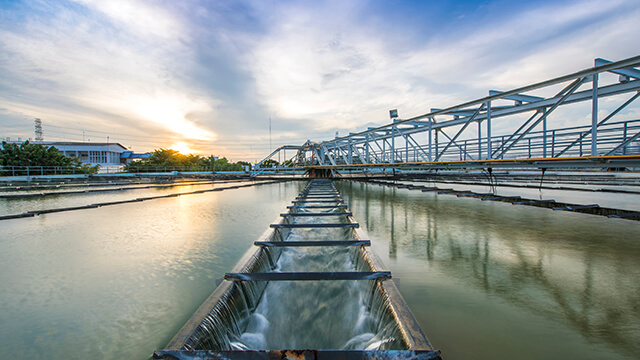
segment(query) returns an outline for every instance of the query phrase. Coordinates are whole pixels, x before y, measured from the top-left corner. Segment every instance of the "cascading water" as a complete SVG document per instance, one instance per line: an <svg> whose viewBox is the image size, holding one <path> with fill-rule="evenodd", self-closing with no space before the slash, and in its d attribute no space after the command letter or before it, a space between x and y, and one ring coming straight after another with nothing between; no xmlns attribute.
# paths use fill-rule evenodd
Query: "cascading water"
<svg viewBox="0 0 640 360"><path fill-rule="evenodd" d="M236 282L228 284L223 296L223 304L217 303L194 332L184 346L185 349L236 350L310 349L381 350L408 348L402 339L398 325L391 313L387 298L376 280L339 280L335 281L308 281ZM261 248L244 267L242 272L342 272L373 271L370 263L364 258L362 248L351 246ZM269 238L273 241L356 240L354 230L346 228L294 228L275 230ZM293 216L283 222L297 224L324 224L330 217L332 223L349 223L345 216ZM342 210L330 207L321 210L312 209L314 213L323 212L338 212ZM311 212L303 207L291 212Z"/></svg>
<svg viewBox="0 0 640 360"><path fill-rule="evenodd" d="M266 288L259 305L252 316L247 328L240 338L239 347L253 349L292 349L303 348L326 349L364 349L382 341L385 334L377 336L379 320L372 318L377 315L375 307L369 310L373 302L369 295L370 281L332 281L310 282L291 281L272 283ZM333 271L338 272L357 271L350 251L342 248L317 248L307 249L291 248L283 251L274 271L292 272L303 271ZM300 235L291 233L288 241L301 241Z"/></svg>

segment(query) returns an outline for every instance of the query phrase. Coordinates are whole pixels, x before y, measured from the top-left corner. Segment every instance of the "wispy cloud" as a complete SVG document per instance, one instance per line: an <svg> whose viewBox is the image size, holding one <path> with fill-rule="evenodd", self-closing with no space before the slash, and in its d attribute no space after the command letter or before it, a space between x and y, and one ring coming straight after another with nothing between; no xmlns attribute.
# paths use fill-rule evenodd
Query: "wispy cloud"
<svg viewBox="0 0 640 360"><path fill-rule="evenodd" d="M632 34L640 32L640 24L636 20L640 14L640 9L629 1L598 2L554 3L520 13L498 14L494 18L473 20L450 33L435 33L402 52L395 51L394 39L375 34L384 32L383 28L373 29L355 21L340 6L325 8L319 13L313 8L313 14L323 20L310 22L312 9L283 8L279 18L283 20L256 50L255 72L260 94L270 107L284 116L317 118L325 126L342 126L363 123L374 117L384 121L385 109L398 106L402 115L409 116L427 112L431 106L441 107L487 95L486 91L494 87L508 89L591 66L595 57L602 56L618 59L634 55ZM347 19L329 14L347 14Z"/></svg>
<svg viewBox="0 0 640 360"><path fill-rule="evenodd" d="M443 107L486 95L489 88L508 89L591 66L595 56L614 60L637 55L640 8L634 0L543 2L514 5L497 2L440 2L436 4L406 1L395 4L366 1L281 2L277 1L206 2L200 1L175 2L78 0L66 2L34 1L5 9L0 26L0 101L3 126L32 117L43 117L48 124L130 135L124 138L143 151L181 141L204 153L231 154L234 159L249 158L248 153L268 152L268 117L273 118L273 144L325 139L338 130L341 134L388 122L387 110L398 107L402 118L427 113L431 107Z"/></svg>
<svg viewBox="0 0 640 360"><path fill-rule="evenodd" d="M3 64L15 83L26 82L32 86L13 85L15 93L31 98L32 102L14 100L10 110L47 118L52 109L63 107L72 113L74 105L81 112L86 122L92 122L93 127L106 127L111 122L120 127L136 122L140 129L149 128L167 135L173 134L191 138L209 140L216 138L214 132L198 125L198 114L209 114L214 112L215 103L200 100L191 94L187 80L180 77L179 65L189 65L191 49L184 45L186 34L180 27L179 19L174 18L164 9L127 1L125 5L114 2L87 3L87 8L81 9L47 5L47 15L28 13L22 14L27 21L22 31L13 31L5 28L1 31L2 47L10 54ZM51 119L56 122L66 122L63 117ZM155 20L161 25L148 26Z"/></svg>

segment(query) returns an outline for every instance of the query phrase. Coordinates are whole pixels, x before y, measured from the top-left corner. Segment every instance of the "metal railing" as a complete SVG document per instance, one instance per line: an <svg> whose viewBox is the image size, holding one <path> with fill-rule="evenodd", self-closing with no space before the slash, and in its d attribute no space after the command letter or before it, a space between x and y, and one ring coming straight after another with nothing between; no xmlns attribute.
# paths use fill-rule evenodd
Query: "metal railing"
<svg viewBox="0 0 640 360"><path fill-rule="evenodd" d="M504 153L497 159L550 158L563 156L570 157L578 157L591 156L590 126L578 126L551 130L531 132L525 137L509 148L508 152ZM640 155L640 139L628 142L632 134L638 133L640 129L640 120L630 120L603 125L598 131L598 151L603 154L618 155ZM446 149L440 156L439 161L446 161L487 160L486 150L488 146L488 138L484 137L480 139L466 139L458 141L457 146ZM411 147L393 150L387 149L383 151L373 151L368 154L371 159L384 159L386 163L397 163L425 161L422 150ZM497 135L490 140L494 155L511 144L510 135ZM445 144L434 144L432 151L440 153ZM349 164L345 159L340 158L334 163L339 164ZM357 159L351 163L357 163ZM619 147L620 143L625 145Z"/></svg>
<svg viewBox="0 0 640 360"><path fill-rule="evenodd" d="M33 176L56 175L85 175L94 172L94 170L90 168L78 167L52 166L0 166L0 176Z"/></svg>
<svg viewBox="0 0 640 360"><path fill-rule="evenodd" d="M223 172L245 172L245 168L240 168L237 166L219 166L209 167L193 166L171 167L163 166L165 167L135 167L129 166L120 171L126 173L159 173L178 172L182 173L187 172L204 172L208 173Z"/></svg>
<svg viewBox="0 0 640 360"><path fill-rule="evenodd" d="M640 97L640 56L615 62L596 58L594 67L538 83L507 91L490 90L488 96L444 109L433 109L428 113L407 119L393 118L390 124L320 142L309 141L299 146L282 146L265 158L263 163L286 149L298 149L290 161L300 167L310 165L320 167L349 167L396 164L424 163L426 167L440 162L455 161L496 161L514 159L570 159L577 168L582 160L585 167L593 166L593 162L579 157L611 157L627 155L626 162L640 168L640 158L629 155L640 155L640 120L619 120L620 114ZM590 121L588 126L565 126L586 116ZM600 101L607 97L607 107L618 102L615 108L600 109ZM498 128L516 130L496 135L491 131ZM559 118L557 108L570 109ZM604 117L599 110L610 110ZM554 95L540 97L541 93ZM575 119L567 118L568 114Z"/></svg>
<svg viewBox="0 0 640 360"><path fill-rule="evenodd" d="M215 173L219 172L234 173L248 173L244 169L240 169L236 166L196 167L130 167L126 168L120 167L107 167L97 170L87 167L42 166L0 166L0 176L25 176L29 177L36 176L65 175L79 175L102 174L125 174L138 173L142 174L155 173L164 173L168 174L175 173Z"/></svg>

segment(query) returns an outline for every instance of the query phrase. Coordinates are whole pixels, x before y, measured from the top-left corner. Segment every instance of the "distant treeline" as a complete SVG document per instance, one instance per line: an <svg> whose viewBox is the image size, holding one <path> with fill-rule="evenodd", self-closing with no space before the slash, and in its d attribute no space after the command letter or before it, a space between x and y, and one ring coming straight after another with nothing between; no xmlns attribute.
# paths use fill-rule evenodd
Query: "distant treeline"
<svg viewBox="0 0 640 360"><path fill-rule="evenodd" d="M162 148L153 151L151 155L148 159L137 160L125 165L125 171L130 172L139 172L140 170L163 169L181 169L195 171L199 170L208 171L244 171L246 166L251 166L249 162L239 161L234 163L228 161L227 157L218 158L211 156L205 157L198 155L191 154L187 155L182 154L175 150Z"/></svg>

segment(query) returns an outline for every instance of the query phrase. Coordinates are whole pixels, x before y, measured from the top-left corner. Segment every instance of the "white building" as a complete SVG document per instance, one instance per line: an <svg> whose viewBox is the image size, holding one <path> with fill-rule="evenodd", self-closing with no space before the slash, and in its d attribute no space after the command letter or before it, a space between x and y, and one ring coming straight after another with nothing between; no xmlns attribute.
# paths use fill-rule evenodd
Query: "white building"
<svg viewBox="0 0 640 360"><path fill-rule="evenodd" d="M94 165L100 165L101 169L119 167L122 165L137 159L144 159L150 157L150 153L137 154L128 149L124 146L118 143L77 142L39 141L29 141L34 144L40 144L47 147L51 146L56 148L60 154L78 159L83 163ZM24 141L6 141L10 143L20 144Z"/></svg>
<svg viewBox="0 0 640 360"><path fill-rule="evenodd" d="M82 142L50 142L44 141L42 142L36 142L45 146L52 146L56 148L60 154L70 157L74 157L78 159L83 163L87 163L93 165L99 165L102 167L117 166L121 166L121 155L129 149L118 143L104 143Z"/></svg>

